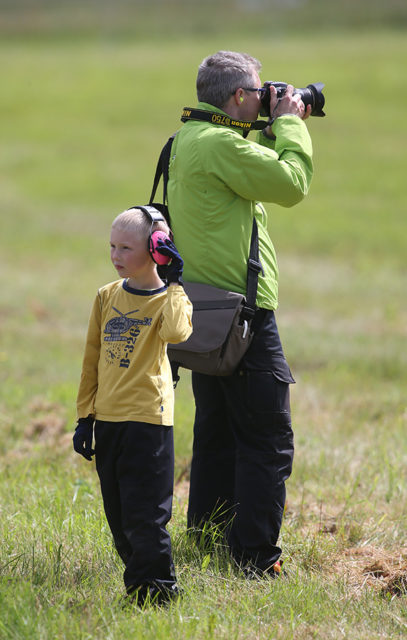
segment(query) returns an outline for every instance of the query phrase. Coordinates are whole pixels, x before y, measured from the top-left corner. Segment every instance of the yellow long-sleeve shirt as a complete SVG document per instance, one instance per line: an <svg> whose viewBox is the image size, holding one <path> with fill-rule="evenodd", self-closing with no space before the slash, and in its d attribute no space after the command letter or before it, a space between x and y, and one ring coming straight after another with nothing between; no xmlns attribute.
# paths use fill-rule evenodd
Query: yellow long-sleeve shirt
<svg viewBox="0 0 407 640"><path fill-rule="evenodd" d="M106 284L98 291L90 317L77 402L78 419L92 415L96 419L114 422L131 420L163 425L174 425L174 396L171 369L166 351L168 342L177 343L187 340L192 331L192 306L181 285L173 285L152 291L137 290L129 288L125 279Z"/></svg>

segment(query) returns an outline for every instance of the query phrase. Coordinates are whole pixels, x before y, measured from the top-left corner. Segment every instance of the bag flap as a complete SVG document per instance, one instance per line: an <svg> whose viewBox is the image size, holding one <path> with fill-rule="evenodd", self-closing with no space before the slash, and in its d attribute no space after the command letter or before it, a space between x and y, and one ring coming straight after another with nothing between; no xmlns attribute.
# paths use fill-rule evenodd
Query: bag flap
<svg viewBox="0 0 407 640"><path fill-rule="evenodd" d="M184 282L184 289L193 305L197 307L197 309L205 308L236 308L244 299L244 295L238 293L225 290L210 285L191 282Z"/></svg>
<svg viewBox="0 0 407 640"><path fill-rule="evenodd" d="M225 341L231 327L234 317L240 313L241 306L245 298L242 294L227 291L208 285L185 282L184 287L186 292L193 305L192 323L193 331L188 340L179 344L167 345L171 349L199 352L207 352L219 348Z"/></svg>

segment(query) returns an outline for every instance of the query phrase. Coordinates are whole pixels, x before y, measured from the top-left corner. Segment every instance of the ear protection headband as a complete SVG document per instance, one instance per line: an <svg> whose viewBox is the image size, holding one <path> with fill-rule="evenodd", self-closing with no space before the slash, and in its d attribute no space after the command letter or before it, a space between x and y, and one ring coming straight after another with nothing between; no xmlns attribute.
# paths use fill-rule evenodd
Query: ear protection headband
<svg viewBox="0 0 407 640"><path fill-rule="evenodd" d="M149 205L145 205L141 206L137 205L129 208L132 209L138 209L142 210L150 221L151 225L147 243L147 247L151 257L156 264L161 265L165 265L169 263L171 259L167 256L160 254L157 250L157 244L158 240L164 241L168 239L172 240L172 232L169 237L163 230L157 230L153 231L154 224L157 222L164 222L168 224L165 218L161 212L153 206Z"/></svg>

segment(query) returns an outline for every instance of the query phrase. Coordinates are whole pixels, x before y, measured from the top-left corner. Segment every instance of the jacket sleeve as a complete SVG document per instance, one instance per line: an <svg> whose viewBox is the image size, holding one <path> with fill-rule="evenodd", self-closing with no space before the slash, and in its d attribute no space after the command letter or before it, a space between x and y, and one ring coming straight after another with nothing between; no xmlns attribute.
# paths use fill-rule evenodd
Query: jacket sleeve
<svg viewBox="0 0 407 640"><path fill-rule="evenodd" d="M273 130L276 136L276 141L269 140L260 132L257 137L257 142L245 139L235 131L225 130L223 137L218 135L215 153L207 154L207 171L216 175L234 192L243 198L275 203L287 207L293 206L304 198L309 189L313 173L312 156L312 143L305 123L299 117L288 115L277 119L273 125Z"/></svg>
<svg viewBox="0 0 407 640"><path fill-rule="evenodd" d="M89 321L88 330L85 347L81 376L77 398L77 419L86 417L94 414L94 402L98 385L98 369L100 352L101 336L101 300L99 292L93 305Z"/></svg>
<svg viewBox="0 0 407 640"><path fill-rule="evenodd" d="M167 299L163 309L159 334L161 338L164 342L175 344L186 341L192 332L192 304L181 285L170 285L167 290Z"/></svg>

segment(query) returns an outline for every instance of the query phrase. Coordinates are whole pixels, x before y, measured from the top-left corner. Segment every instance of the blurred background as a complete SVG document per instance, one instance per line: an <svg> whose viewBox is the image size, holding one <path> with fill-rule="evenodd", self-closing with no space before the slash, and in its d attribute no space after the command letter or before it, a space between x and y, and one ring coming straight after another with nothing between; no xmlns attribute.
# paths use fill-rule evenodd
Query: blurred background
<svg viewBox="0 0 407 640"><path fill-rule="evenodd" d="M172 637L385 638L405 637L406 617L405 599L407 579L407 348L407 277L406 116L407 4L405 0L188 0L0 0L0 508L0 636L7 638ZM121 589L120 569L111 553L109 533L103 515L95 467L73 453L71 439L76 419L75 404L89 311L98 287L118 277L108 257L111 219L127 207L148 202L158 155L167 138L179 128L182 107L195 105L195 78L201 59L222 48L248 52L262 61L262 80L285 81L301 88L312 82L325 82L326 117L306 120L314 145L315 174L308 197L290 210L268 204L269 228L280 264L280 302L277 318L286 356L298 384L291 386L296 452L293 474L289 481L282 540L290 581L271 586L233 582L209 556L196 557L184 533L194 409L188 372L183 372L176 393L176 496L171 527L175 544L175 559L187 591L183 613L131 616L111 606ZM398 581L396 589L389 588L393 574Z"/></svg>
<svg viewBox="0 0 407 640"><path fill-rule="evenodd" d="M369 413L374 394L377 412L392 417L403 415L404 398L402 386L406 380L406 188L406 87L405 78L407 6L404 0L343 0L339 3L325 0L134 1L126 0L0 0L0 59L2 82L0 97L0 286L0 332L2 451L18 440L32 417L32 402L39 398L57 405L67 432L75 419L75 399L89 308L98 286L116 277L109 260L108 239L111 219L127 206L148 201L158 154L167 137L179 128L181 109L195 104L195 81L198 65L205 56L222 48L247 52L263 61L262 80L280 80L302 87L312 82L325 82L326 117L307 120L315 150L315 176L309 196L291 211L268 206L271 235L279 257L281 276L279 322L287 357L300 384L292 391L301 429L320 419L322 398L330 398L341 423L350 417L339 408L352 390L366 397L362 410ZM179 391L180 457L186 461L190 452L192 406L186 373ZM352 424L356 430L361 421L354 417Z"/></svg>
<svg viewBox="0 0 407 640"><path fill-rule="evenodd" d="M339 3L321 0L224 0L222 2L191 0L80 0L2 0L0 4L2 12L1 24L5 32L19 34L35 34L64 35L72 33L108 35L119 34L146 37L146 29L153 38L169 35L180 35L180 29L187 29L190 35L202 37L215 34L224 35L238 30L260 37L269 36L269 28L289 33L294 29L314 31L319 28L364 30L372 28L404 28L406 20L406 9L404 0L389 0L385 2L378 0L343 0Z"/></svg>

